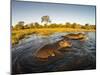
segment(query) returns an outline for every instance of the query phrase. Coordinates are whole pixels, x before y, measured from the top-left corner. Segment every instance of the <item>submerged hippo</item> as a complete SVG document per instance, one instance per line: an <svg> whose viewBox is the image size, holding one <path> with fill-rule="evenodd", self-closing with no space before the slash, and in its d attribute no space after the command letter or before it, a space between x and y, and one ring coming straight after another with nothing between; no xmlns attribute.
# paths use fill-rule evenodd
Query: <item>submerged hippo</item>
<svg viewBox="0 0 100 75"><path fill-rule="evenodd" d="M68 39L79 40L81 41L87 39L86 35L82 33L77 33L79 34L68 34L64 36L61 36Z"/></svg>
<svg viewBox="0 0 100 75"><path fill-rule="evenodd" d="M39 59L43 59L48 60L49 57L53 57L57 55L60 55L61 53L59 50L59 49L67 47L71 47L72 44L69 42L65 40L62 40L58 41L55 43L45 45L38 50L35 54L35 56Z"/></svg>

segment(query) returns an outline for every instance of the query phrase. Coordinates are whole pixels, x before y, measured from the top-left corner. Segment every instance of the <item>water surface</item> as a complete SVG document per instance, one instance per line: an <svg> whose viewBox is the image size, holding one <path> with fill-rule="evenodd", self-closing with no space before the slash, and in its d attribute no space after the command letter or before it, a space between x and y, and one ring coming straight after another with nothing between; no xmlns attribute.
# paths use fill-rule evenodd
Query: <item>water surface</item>
<svg viewBox="0 0 100 75"><path fill-rule="evenodd" d="M57 41L62 39L62 37L60 36L65 35L70 33L55 33L49 36L41 36L37 34L30 35L28 38L25 38L18 43L20 44L15 45L12 49L12 73L34 73L47 72L64 71L81 70L95 69L96 67L96 47L95 32L85 32L85 33L88 38L89 39L84 41L74 40L68 40L71 41L73 45L72 46L71 48L66 48L63 50L62 51L63 56L60 56L53 59L45 62L46 61L42 62L38 61L37 60L33 55L40 47L44 45L49 43L53 43ZM71 33L73 33L72 31Z"/></svg>

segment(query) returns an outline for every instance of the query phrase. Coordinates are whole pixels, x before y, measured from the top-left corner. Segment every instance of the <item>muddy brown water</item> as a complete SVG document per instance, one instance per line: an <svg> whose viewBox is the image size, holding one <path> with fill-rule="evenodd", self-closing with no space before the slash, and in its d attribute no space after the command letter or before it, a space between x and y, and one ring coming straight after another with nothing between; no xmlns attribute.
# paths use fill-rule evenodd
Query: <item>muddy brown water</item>
<svg viewBox="0 0 100 75"><path fill-rule="evenodd" d="M47 61L42 61L42 62L38 60L33 56L33 52L34 53L42 46L48 43L52 43L57 41L61 39L63 38L60 36L65 35L70 33L55 33L47 37L46 36L42 36L35 34L31 35L27 38L24 38L24 39L20 41L20 43L14 46L11 51L12 51L12 74L20 74L37 73L50 72L63 71L67 71L80 70L84 70L95 69L96 67L96 47L95 32L87 32L86 34L88 38L89 39L84 41L74 40L68 40L71 41L73 45L72 46L71 48L66 48L62 49L61 53L64 55L60 56L59 56L51 58Z"/></svg>

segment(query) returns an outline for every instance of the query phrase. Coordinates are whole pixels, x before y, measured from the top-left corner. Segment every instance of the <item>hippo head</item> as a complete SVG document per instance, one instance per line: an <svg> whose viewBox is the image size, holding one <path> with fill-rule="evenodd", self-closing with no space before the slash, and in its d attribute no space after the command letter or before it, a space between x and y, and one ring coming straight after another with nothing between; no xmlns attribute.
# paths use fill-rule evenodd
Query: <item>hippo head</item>
<svg viewBox="0 0 100 75"><path fill-rule="evenodd" d="M83 33L78 33L79 37L85 38L87 36Z"/></svg>
<svg viewBox="0 0 100 75"><path fill-rule="evenodd" d="M68 41L64 40L60 40L58 43L61 49L62 48L67 47L71 47L72 45L72 43Z"/></svg>
<svg viewBox="0 0 100 75"><path fill-rule="evenodd" d="M87 38L86 34L83 33L79 33L79 37L81 38L80 41L88 40L88 36Z"/></svg>

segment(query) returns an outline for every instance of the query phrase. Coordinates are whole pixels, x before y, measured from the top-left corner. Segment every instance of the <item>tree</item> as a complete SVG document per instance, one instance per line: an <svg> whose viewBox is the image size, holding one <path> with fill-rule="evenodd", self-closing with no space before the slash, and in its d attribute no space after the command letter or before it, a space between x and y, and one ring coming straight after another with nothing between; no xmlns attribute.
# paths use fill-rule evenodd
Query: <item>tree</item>
<svg viewBox="0 0 100 75"><path fill-rule="evenodd" d="M17 29L24 29L24 21L19 21L15 26L14 28Z"/></svg>
<svg viewBox="0 0 100 75"><path fill-rule="evenodd" d="M24 29L28 29L29 27L29 25L27 23L24 27Z"/></svg>
<svg viewBox="0 0 100 75"><path fill-rule="evenodd" d="M85 24L85 26L89 26L89 24Z"/></svg>
<svg viewBox="0 0 100 75"><path fill-rule="evenodd" d="M65 25L66 27L71 28L71 24L68 22L66 22Z"/></svg>
<svg viewBox="0 0 100 75"><path fill-rule="evenodd" d="M34 23L35 27L39 27L40 25L39 26L38 22L36 22Z"/></svg>
<svg viewBox="0 0 100 75"><path fill-rule="evenodd" d="M42 16L41 19L41 23L44 23L45 26L45 24L48 25L46 24L51 23L50 17L47 15L46 16Z"/></svg>
<svg viewBox="0 0 100 75"><path fill-rule="evenodd" d="M76 28L76 25L78 24L74 23L72 24L72 28Z"/></svg>
<svg viewBox="0 0 100 75"><path fill-rule="evenodd" d="M34 23L30 23L29 26L29 28L34 28L35 26L35 24Z"/></svg>
<svg viewBox="0 0 100 75"><path fill-rule="evenodd" d="M85 29L90 29L90 28L89 24L85 24L84 28L85 26Z"/></svg>

